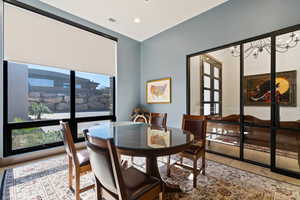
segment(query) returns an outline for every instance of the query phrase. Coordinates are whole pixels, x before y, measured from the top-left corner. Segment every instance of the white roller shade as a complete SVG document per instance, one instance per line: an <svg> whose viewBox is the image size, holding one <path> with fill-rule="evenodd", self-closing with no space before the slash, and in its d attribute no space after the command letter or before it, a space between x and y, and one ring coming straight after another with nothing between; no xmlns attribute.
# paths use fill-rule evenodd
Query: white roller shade
<svg viewBox="0 0 300 200"><path fill-rule="evenodd" d="M4 59L11 61L43 65L50 66L79 71L105 74L108 75L116 75L116 42L101 36L58 21L41 15L12 5L5 3L4 6Z"/></svg>

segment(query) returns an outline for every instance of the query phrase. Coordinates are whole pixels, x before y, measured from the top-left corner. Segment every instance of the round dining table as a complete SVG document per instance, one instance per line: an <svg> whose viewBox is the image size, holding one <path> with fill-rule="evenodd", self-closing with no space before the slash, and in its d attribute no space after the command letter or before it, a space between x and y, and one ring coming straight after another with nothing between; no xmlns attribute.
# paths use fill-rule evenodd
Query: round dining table
<svg viewBox="0 0 300 200"><path fill-rule="evenodd" d="M147 124L141 123L133 124L117 125L113 123L110 123L101 125L88 128L88 133L90 136L102 139L106 139L113 138L116 147L119 154L146 158L146 173L151 176L158 178L163 181L160 175L158 166L157 157L170 155L178 153L183 151L189 147L194 141L194 137L191 133L178 128L162 127L157 127L151 126ZM167 191L178 191L180 186L174 185L166 184Z"/></svg>

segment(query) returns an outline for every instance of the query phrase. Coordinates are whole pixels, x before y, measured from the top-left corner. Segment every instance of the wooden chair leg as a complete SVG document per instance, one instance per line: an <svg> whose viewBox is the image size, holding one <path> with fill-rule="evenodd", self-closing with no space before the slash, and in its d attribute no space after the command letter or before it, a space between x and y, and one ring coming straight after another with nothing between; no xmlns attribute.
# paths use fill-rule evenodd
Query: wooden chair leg
<svg viewBox="0 0 300 200"><path fill-rule="evenodd" d="M169 154L167 164L167 176L170 177L171 175L171 171L170 166L171 168L170 164L171 160L171 156Z"/></svg>
<svg viewBox="0 0 300 200"><path fill-rule="evenodd" d="M69 156L68 158L68 185L69 189L72 189L73 175L73 167L72 160Z"/></svg>
<svg viewBox="0 0 300 200"><path fill-rule="evenodd" d="M197 186L197 176L198 172L196 171L198 171L197 166L197 160L194 160L193 163L193 187L196 188Z"/></svg>
<svg viewBox="0 0 300 200"><path fill-rule="evenodd" d="M165 190L165 186L163 182L162 186L162 190L160 194L159 195L159 200L165 200L166 199Z"/></svg>
<svg viewBox="0 0 300 200"><path fill-rule="evenodd" d="M202 174L205 175L205 170L206 166L205 159L206 161L205 157L205 153L202 157Z"/></svg>
<svg viewBox="0 0 300 200"><path fill-rule="evenodd" d="M211 146L211 142L212 141L208 140L208 146Z"/></svg>
<svg viewBox="0 0 300 200"><path fill-rule="evenodd" d="M95 176L96 184L96 199L98 200L102 200L102 188L101 184L97 178Z"/></svg>
<svg viewBox="0 0 300 200"><path fill-rule="evenodd" d="M75 200L80 200L80 174L78 169L76 169L75 172Z"/></svg>

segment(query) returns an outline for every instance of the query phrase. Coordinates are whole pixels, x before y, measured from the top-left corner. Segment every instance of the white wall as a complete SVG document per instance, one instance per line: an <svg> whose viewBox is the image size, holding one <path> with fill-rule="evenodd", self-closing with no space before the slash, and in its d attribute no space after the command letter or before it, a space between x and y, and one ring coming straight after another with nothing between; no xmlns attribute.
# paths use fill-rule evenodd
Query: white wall
<svg viewBox="0 0 300 200"><path fill-rule="evenodd" d="M200 83L200 56L195 56L190 58L190 113L194 115L200 115L200 90L201 92Z"/></svg>

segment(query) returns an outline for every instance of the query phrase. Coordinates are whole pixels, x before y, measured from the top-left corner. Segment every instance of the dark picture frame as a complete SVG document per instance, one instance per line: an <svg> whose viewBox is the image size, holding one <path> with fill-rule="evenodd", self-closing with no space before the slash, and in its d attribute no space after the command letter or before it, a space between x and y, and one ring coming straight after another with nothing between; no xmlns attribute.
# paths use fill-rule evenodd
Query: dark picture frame
<svg viewBox="0 0 300 200"><path fill-rule="evenodd" d="M271 73L266 73L264 74L260 74L254 75L244 76L243 80L244 84L243 97L244 95L244 106L270 106L271 102ZM297 107L297 89L296 91L297 83L297 71L296 70L292 71L276 72L276 98L277 102L280 102L280 106L291 107Z"/></svg>

